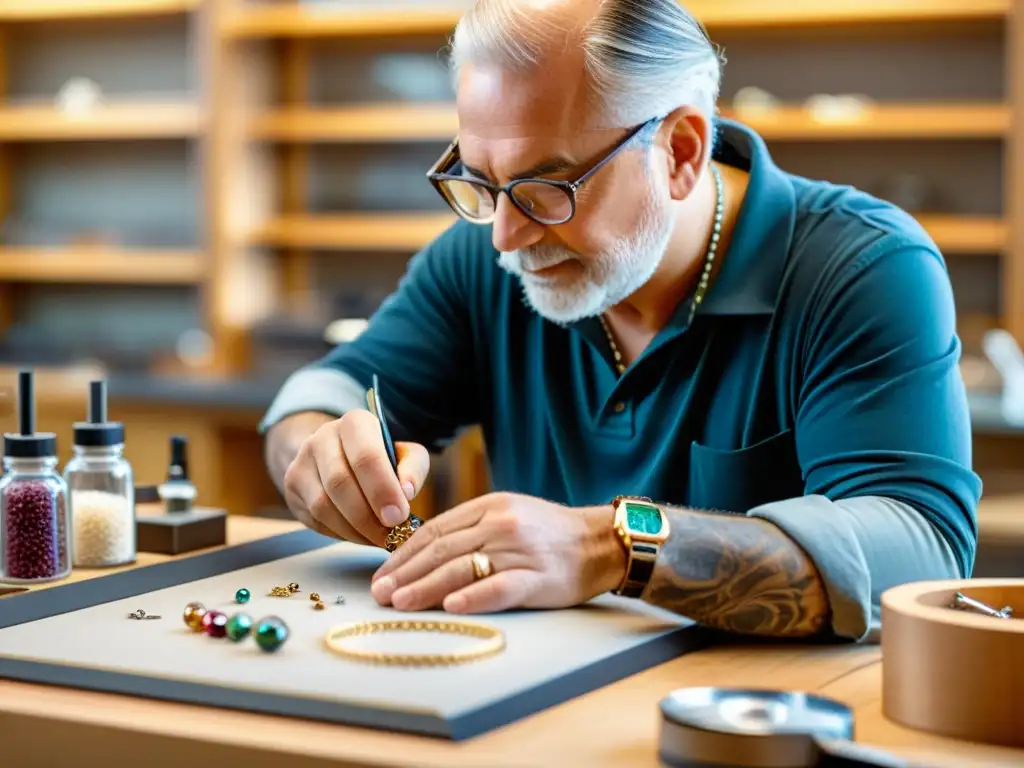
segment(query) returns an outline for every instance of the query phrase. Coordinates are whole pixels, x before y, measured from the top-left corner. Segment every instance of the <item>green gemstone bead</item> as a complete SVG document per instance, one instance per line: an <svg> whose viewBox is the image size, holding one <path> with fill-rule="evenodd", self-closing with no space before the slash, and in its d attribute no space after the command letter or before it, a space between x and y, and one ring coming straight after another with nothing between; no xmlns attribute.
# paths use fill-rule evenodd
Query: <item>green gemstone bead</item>
<svg viewBox="0 0 1024 768"><path fill-rule="evenodd" d="M286 624L279 617L271 616L260 621L255 631L255 639L258 646L264 651L270 653L277 651L285 642L289 635L289 630Z"/></svg>
<svg viewBox="0 0 1024 768"><path fill-rule="evenodd" d="M226 624L226 633L229 639L236 642L243 640L250 634L253 624L253 620L249 615L242 613L232 615Z"/></svg>
<svg viewBox="0 0 1024 768"><path fill-rule="evenodd" d="M248 602L251 598L251 594L249 590L245 588L241 588L236 591L235 598L236 602L240 604L244 604Z"/></svg>

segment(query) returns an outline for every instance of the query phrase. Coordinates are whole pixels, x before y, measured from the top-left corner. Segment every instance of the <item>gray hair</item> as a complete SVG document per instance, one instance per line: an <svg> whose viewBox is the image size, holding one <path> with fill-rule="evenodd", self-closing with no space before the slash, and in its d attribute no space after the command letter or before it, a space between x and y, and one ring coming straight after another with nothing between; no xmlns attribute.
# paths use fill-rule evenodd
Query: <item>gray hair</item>
<svg viewBox="0 0 1024 768"><path fill-rule="evenodd" d="M591 88L599 100L596 118L602 127L624 127L638 124L656 116L662 116L683 105L697 106L711 121L715 117L724 59L695 17L676 0L602 0L599 9L577 34L583 49ZM522 0L477 0L457 26L450 44L450 64L454 83L463 64L473 61L524 71L540 65L550 46L561 46L573 30L552 12L538 9L534 3Z"/></svg>

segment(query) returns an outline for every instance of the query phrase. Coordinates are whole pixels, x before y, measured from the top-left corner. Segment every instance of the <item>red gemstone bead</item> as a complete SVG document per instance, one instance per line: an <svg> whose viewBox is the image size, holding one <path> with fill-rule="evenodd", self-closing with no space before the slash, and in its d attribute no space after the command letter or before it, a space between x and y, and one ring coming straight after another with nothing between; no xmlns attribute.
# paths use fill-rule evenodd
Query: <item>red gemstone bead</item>
<svg viewBox="0 0 1024 768"><path fill-rule="evenodd" d="M209 611L203 616L202 625L205 631L212 637L221 638L226 635L226 627L228 620L227 614L217 611Z"/></svg>

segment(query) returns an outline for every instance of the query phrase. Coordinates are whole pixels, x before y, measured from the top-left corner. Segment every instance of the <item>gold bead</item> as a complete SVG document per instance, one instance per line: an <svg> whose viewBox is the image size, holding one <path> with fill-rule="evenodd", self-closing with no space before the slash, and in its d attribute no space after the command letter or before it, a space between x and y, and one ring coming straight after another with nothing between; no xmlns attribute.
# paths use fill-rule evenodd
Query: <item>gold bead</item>
<svg viewBox="0 0 1024 768"><path fill-rule="evenodd" d="M315 610L324 610L326 606L323 602L317 601L314 607Z"/></svg>
<svg viewBox="0 0 1024 768"><path fill-rule="evenodd" d="M321 599L321 595L317 592L311 592L309 596L310 601L319 602Z"/></svg>
<svg viewBox="0 0 1024 768"><path fill-rule="evenodd" d="M294 582L288 585L288 589L292 592L298 592L300 588L299 584Z"/></svg>
<svg viewBox="0 0 1024 768"><path fill-rule="evenodd" d="M202 631L202 621L207 611L201 603L195 602L191 602L185 608L183 614L184 621L189 628L197 632Z"/></svg>

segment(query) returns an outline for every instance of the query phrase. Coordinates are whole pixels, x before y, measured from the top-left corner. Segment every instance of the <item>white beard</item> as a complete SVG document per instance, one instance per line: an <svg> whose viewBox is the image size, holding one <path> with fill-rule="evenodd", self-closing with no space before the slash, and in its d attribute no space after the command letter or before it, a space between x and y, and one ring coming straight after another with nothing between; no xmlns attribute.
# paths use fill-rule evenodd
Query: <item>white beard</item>
<svg viewBox="0 0 1024 768"><path fill-rule="evenodd" d="M501 252L498 265L520 279L526 301L538 314L555 323L566 325L588 317L596 317L629 297L652 277L661 262L674 228L674 221L665 198L648 187L640 222L633 234L616 240L604 251L579 262L584 268L583 274L570 277L543 278L530 275L526 270L537 270L578 258L577 254L559 246L541 245L510 252Z"/></svg>

